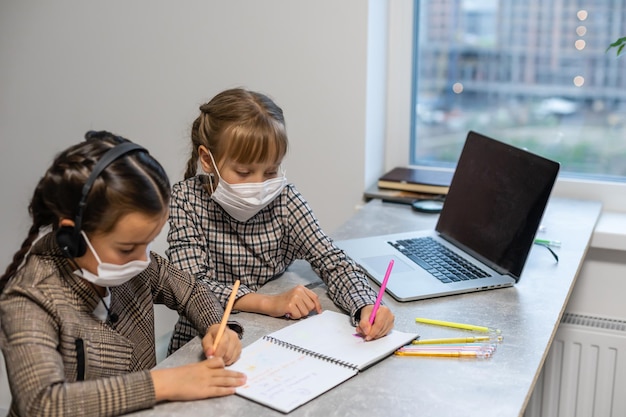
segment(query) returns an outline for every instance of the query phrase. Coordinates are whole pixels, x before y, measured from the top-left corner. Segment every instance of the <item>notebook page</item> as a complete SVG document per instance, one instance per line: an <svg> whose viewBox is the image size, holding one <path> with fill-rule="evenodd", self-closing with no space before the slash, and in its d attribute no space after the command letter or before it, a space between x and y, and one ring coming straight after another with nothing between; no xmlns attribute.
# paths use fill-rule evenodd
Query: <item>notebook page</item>
<svg viewBox="0 0 626 417"><path fill-rule="evenodd" d="M354 364L359 370L363 370L374 363L391 354L398 348L409 343L417 337L417 333L407 333L394 330L385 337L367 342L357 334L351 323L348 315L328 310L324 310L321 314L308 317L269 335L284 342L330 357L342 362Z"/></svg>
<svg viewBox="0 0 626 417"><path fill-rule="evenodd" d="M236 389L236 393L241 396L286 413L309 401L355 375L357 371L353 369L335 364L277 344L265 339L260 339L244 348L240 359L227 369L240 371L247 375L247 381L245 385Z"/></svg>

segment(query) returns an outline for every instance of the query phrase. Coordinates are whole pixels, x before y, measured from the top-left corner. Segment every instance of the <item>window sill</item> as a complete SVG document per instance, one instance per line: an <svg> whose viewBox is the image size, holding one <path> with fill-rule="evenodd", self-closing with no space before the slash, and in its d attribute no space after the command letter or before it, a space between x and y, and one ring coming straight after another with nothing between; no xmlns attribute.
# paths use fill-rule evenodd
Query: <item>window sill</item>
<svg viewBox="0 0 626 417"><path fill-rule="evenodd" d="M591 248L616 250L621 251L626 251L626 213L617 212L603 211L600 216L593 233L590 244Z"/></svg>
<svg viewBox="0 0 626 417"><path fill-rule="evenodd" d="M578 199L588 199L602 202L602 211L591 238L590 247L597 249L604 249L620 251L626 251L626 213L624 209L626 205L626 182L588 180L577 178L559 177L553 190L553 195L558 197Z"/></svg>

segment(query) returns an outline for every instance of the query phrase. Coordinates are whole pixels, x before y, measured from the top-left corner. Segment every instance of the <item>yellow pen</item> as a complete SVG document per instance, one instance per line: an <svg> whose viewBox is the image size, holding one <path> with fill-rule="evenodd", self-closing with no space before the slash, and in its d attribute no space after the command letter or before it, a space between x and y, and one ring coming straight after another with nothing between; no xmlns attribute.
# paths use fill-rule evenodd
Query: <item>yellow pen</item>
<svg viewBox="0 0 626 417"><path fill-rule="evenodd" d="M487 352L469 351L438 351L396 351L394 354L398 356L427 357L464 357L483 358L487 358L491 356L491 353Z"/></svg>
<svg viewBox="0 0 626 417"><path fill-rule="evenodd" d="M415 318L416 322L420 323L436 325L456 328L481 332L486 333L490 333L501 334L501 331L498 329L494 329L484 326L480 326L468 324L450 322L446 321L438 320L423 318Z"/></svg>
<svg viewBox="0 0 626 417"><path fill-rule="evenodd" d="M490 336L472 336L470 337L463 337L445 338L429 339L425 339L415 340L411 342L414 345L443 344L466 343L484 342L497 341L502 341L502 337L500 336L493 338Z"/></svg>
<svg viewBox="0 0 626 417"><path fill-rule="evenodd" d="M441 345L425 345L415 346L411 345L403 347L397 350L400 352L420 352L443 351L451 352L460 351L464 351L487 352L491 353L496 352L497 346L493 344L467 344L463 345L451 344L445 344Z"/></svg>

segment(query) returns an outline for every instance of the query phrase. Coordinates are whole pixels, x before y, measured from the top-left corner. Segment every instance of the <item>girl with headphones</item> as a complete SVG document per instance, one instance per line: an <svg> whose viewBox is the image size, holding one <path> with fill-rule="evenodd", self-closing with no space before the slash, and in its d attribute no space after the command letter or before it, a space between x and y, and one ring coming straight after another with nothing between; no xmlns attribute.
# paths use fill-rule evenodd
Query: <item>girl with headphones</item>
<svg viewBox="0 0 626 417"><path fill-rule="evenodd" d="M244 330L236 323L230 323L214 352L212 345L224 313L215 295L193 277L176 269L166 260L149 249L150 243L157 237L168 218L170 185L163 167L142 147L107 132L88 132L86 141L73 146L60 153L37 185L29 207L33 222L27 237L0 280L0 341L6 364L12 396L10 416L50 415L77 416L119 415L153 406L159 401L201 399L232 394L246 380L243 374L224 368L237 360L241 352L240 336ZM207 360L175 368L151 370L156 364L153 303L163 304L185 316L200 333Z"/></svg>

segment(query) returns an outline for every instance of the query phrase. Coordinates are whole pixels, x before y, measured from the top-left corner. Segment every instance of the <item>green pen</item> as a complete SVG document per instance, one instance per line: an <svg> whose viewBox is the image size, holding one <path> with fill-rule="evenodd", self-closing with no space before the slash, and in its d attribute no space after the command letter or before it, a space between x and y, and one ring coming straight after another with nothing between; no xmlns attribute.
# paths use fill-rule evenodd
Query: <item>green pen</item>
<svg viewBox="0 0 626 417"><path fill-rule="evenodd" d="M559 247L561 246L561 242L556 240L540 239L535 239L533 243L545 245L552 247Z"/></svg>

